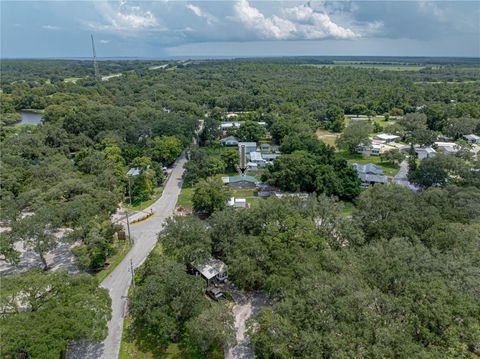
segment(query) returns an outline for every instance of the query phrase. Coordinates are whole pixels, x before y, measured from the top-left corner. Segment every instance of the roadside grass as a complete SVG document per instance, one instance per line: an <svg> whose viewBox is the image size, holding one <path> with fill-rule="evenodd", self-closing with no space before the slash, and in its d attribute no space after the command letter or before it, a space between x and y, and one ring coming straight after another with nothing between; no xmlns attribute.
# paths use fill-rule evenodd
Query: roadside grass
<svg viewBox="0 0 480 359"><path fill-rule="evenodd" d="M192 203L193 187L182 187L179 197L178 196L176 207L182 207L191 211L193 206Z"/></svg>
<svg viewBox="0 0 480 359"><path fill-rule="evenodd" d="M393 165L388 162L382 162L379 156L370 156L365 158L360 154L350 154L342 151L342 157L346 159L349 165L356 163L362 164L373 163L382 167L383 169L383 174L387 176L393 176L397 173L399 169L399 165Z"/></svg>
<svg viewBox="0 0 480 359"><path fill-rule="evenodd" d="M109 266L104 269L96 273L95 276L101 283L116 267L120 263L131 248L131 245L128 239L123 241L118 241L117 244L116 253L112 257L108 258Z"/></svg>
<svg viewBox="0 0 480 359"><path fill-rule="evenodd" d="M149 199L141 202L137 204L131 206L129 205L128 200L125 204L125 208L130 212L136 211L140 211L150 206L151 205L160 198L163 192L164 187L162 184L162 186L155 188L154 193Z"/></svg>

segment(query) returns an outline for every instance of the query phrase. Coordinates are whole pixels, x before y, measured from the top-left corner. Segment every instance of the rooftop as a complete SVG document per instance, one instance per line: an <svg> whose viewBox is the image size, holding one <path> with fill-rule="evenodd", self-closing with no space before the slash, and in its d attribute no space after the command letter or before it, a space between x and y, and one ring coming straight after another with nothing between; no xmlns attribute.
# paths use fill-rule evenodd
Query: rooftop
<svg viewBox="0 0 480 359"><path fill-rule="evenodd" d="M217 274L225 272L227 268L226 264L219 260L217 259L211 258L207 260L207 261L196 264L194 264L194 268L204 277L208 280L216 276Z"/></svg>

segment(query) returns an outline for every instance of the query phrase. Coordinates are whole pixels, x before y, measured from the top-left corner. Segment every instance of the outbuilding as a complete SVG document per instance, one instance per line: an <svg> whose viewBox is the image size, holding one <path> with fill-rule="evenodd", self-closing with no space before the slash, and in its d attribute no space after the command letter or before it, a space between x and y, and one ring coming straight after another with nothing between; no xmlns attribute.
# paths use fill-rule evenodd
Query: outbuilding
<svg viewBox="0 0 480 359"><path fill-rule="evenodd" d="M207 285L210 285L216 282L224 283L228 278L228 268L226 264L220 260L214 258L210 258L205 261L199 261L193 264L193 268L196 275L200 275L202 277L207 281Z"/></svg>
<svg viewBox="0 0 480 359"><path fill-rule="evenodd" d="M478 136L474 134L470 134L468 135L464 135L463 137L468 143L475 144L480 144L480 136Z"/></svg>

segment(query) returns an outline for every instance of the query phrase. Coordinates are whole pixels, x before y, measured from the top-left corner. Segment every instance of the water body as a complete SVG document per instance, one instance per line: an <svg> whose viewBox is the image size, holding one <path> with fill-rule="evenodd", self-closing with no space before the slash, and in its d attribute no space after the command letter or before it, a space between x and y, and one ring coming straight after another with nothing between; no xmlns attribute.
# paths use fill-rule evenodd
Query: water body
<svg viewBox="0 0 480 359"><path fill-rule="evenodd" d="M40 124L43 118L43 114L35 112L29 111L18 111L18 112L21 116L21 121L16 124L16 126L27 124L34 125Z"/></svg>

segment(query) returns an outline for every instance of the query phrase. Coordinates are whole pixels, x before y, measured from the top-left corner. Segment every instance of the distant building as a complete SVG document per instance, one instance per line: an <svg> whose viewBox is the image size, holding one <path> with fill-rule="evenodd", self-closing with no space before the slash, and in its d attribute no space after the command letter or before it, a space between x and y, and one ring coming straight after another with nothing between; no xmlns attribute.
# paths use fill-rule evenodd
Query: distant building
<svg viewBox="0 0 480 359"><path fill-rule="evenodd" d="M260 151L263 152L269 152L271 151L271 147L270 144L266 143L262 143L264 144L260 144Z"/></svg>
<svg viewBox="0 0 480 359"><path fill-rule="evenodd" d="M367 117L351 117L350 120L353 121L367 121L370 119Z"/></svg>
<svg viewBox="0 0 480 359"><path fill-rule="evenodd" d="M470 134L468 135L464 135L463 137L468 143L475 144L480 144L480 136L478 136L474 134Z"/></svg>
<svg viewBox="0 0 480 359"><path fill-rule="evenodd" d="M217 282L222 283L228 279L228 268L226 264L218 259L211 258L205 261L194 263L192 266L196 275L200 275L206 280L208 285L214 284L212 283Z"/></svg>
<svg viewBox="0 0 480 359"><path fill-rule="evenodd" d="M239 141L236 137L232 136L227 136L229 137L222 138L220 141L223 146L238 146L239 142Z"/></svg>
<svg viewBox="0 0 480 359"><path fill-rule="evenodd" d="M245 198L238 198L232 197L228 200L227 204L228 206L238 208L247 208L247 202Z"/></svg>
<svg viewBox="0 0 480 359"><path fill-rule="evenodd" d="M258 152L254 151L255 152L250 152L249 156L250 160L250 162L256 163L258 165L256 166L262 167L264 166L266 162L262 156L262 154Z"/></svg>
<svg viewBox="0 0 480 359"><path fill-rule="evenodd" d="M453 142L435 142L434 144L437 149L443 151L444 154L453 154L457 153L460 149L460 146L457 144Z"/></svg>
<svg viewBox="0 0 480 359"><path fill-rule="evenodd" d="M239 151L241 150L241 146L245 146L245 153L255 152L257 148L257 143L255 142L239 142L238 145Z"/></svg>
<svg viewBox="0 0 480 359"><path fill-rule="evenodd" d="M388 134L381 133L383 134L378 134L374 136L374 139L378 141L380 141L384 143L388 143L395 142L399 139L400 139L400 136Z"/></svg>
<svg viewBox="0 0 480 359"><path fill-rule="evenodd" d="M388 181L387 177L383 175L383 170L381 166L378 166L372 163L364 164L360 164L354 163L352 166L354 170L356 170L360 178L362 187L367 187L374 184L379 183L384 184Z"/></svg>
<svg viewBox="0 0 480 359"><path fill-rule="evenodd" d="M436 151L431 147L416 147L415 150L418 159L421 160L428 158L434 157L436 155Z"/></svg>
<svg viewBox="0 0 480 359"><path fill-rule="evenodd" d="M242 123L237 121L223 121L225 122L221 122L220 127L221 130L226 130L234 128L238 128L240 127Z"/></svg>
<svg viewBox="0 0 480 359"><path fill-rule="evenodd" d="M363 155L364 156L379 156L383 147L383 145L377 143L373 143L369 145L359 145L357 148L357 153L359 153Z"/></svg>
<svg viewBox="0 0 480 359"><path fill-rule="evenodd" d="M257 181L255 177L251 176L243 175L236 175L238 176L222 177L222 179L223 183L235 188L255 188L256 186Z"/></svg>

